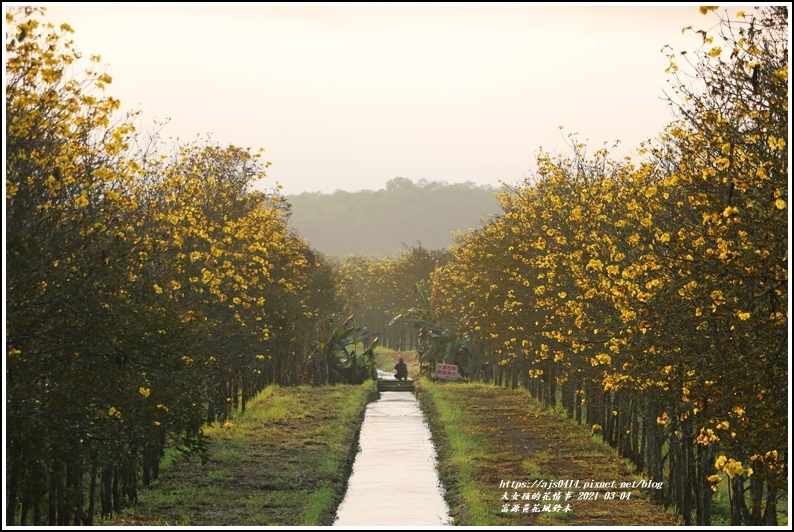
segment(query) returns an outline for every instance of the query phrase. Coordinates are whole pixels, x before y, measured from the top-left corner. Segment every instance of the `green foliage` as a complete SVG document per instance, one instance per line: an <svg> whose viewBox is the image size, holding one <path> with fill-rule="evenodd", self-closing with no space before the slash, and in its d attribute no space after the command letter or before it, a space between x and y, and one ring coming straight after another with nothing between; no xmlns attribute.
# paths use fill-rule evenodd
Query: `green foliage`
<svg viewBox="0 0 794 532"><path fill-rule="evenodd" d="M331 487L325 481L318 486L313 491L307 498L305 508L302 514L300 526L318 526L325 514L333 505L335 495Z"/></svg>
<svg viewBox="0 0 794 532"><path fill-rule="evenodd" d="M340 300L346 301L361 323L365 323L372 329L380 332L380 344L398 350L413 350L415 346L415 331L407 324L398 323L391 324L393 309L410 308L422 302L417 299L416 283L430 278L437 266L443 266L451 255L448 251L432 251L420 246L406 248L399 256L376 258L359 255L350 256L338 262L337 279Z"/></svg>
<svg viewBox="0 0 794 532"><path fill-rule="evenodd" d="M432 287L429 294L424 280L417 282L415 288L421 302L423 306L400 310L392 310L391 313L395 315L390 325L404 319L418 330L417 349L420 366L424 366L427 372L433 371L436 362L455 365L463 364L468 361L471 354L471 343L468 337L459 335L441 322L440 291L443 275L443 269L437 268L432 277Z"/></svg>
<svg viewBox="0 0 794 532"><path fill-rule="evenodd" d="M367 379L377 380L377 367L375 353L379 338L379 334L370 332L365 328L355 325L354 316L351 315L340 324L335 324L333 317L329 320L329 326L331 330L327 339L321 346L322 350L322 361L325 365L324 371L328 372L328 382L333 383L361 384ZM364 349L357 353L359 347Z"/></svg>

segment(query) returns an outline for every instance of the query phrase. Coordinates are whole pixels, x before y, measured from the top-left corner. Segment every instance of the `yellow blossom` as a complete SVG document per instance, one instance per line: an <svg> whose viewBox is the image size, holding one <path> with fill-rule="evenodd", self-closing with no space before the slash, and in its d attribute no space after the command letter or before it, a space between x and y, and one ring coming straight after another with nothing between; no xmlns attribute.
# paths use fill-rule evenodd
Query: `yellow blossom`
<svg viewBox="0 0 794 532"><path fill-rule="evenodd" d="M771 135L768 139L768 144L772 150L784 150L786 146L785 139L781 138L777 138Z"/></svg>
<svg viewBox="0 0 794 532"><path fill-rule="evenodd" d="M706 446L712 443L720 441L720 437L716 435L712 429L701 429L697 441L698 444Z"/></svg>
<svg viewBox="0 0 794 532"><path fill-rule="evenodd" d="M723 471L731 478L737 475L741 475L745 472L741 462L736 461L732 458L724 465Z"/></svg>
<svg viewBox="0 0 794 532"><path fill-rule="evenodd" d="M592 270L601 271L603 268L603 264L599 259L593 258L588 263L586 267L586 270Z"/></svg>

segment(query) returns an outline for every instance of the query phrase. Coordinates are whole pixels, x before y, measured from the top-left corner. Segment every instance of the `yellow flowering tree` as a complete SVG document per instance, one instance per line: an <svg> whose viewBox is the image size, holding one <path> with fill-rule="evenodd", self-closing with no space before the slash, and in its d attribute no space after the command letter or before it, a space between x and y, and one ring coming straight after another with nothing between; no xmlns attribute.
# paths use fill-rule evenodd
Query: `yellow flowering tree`
<svg viewBox="0 0 794 532"><path fill-rule="evenodd" d="M734 495L730 503L733 524L776 524L776 501L787 481L780 458L771 467L761 457L786 448L788 331L788 149L788 21L786 8L771 6L750 13L720 14L716 30L700 32L704 46L693 54L683 55L689 69L676 66L682 56L669 51L674 88L669 101L680 118L666 132L651 154L666 166L667 176L661 187L666 196L664 222L677 230L661 247L679 279L681 310L698 333L687 335L695 348L687 368L699 377L687 386L698 425L699 442L742 462L754 462L749 480L741 475L731 475ZM697 77L699 85L692 84L689 77Z"/></svg>
<svg viewBox="0 0 794 532"><path fill-rule="evenodd" d="M204 141L173 146L169 156L157 136L145 137L134 130L134 115L115 117L121 102L102 93L112 80L98 68L99 57L90 58L88 70L76 76L70 75L80 56L69 37L71 30L66 24L57 29L39 21L40 9L13 9L7 13L6 167L7 323L6 423L15 427L7 440L7 524L58 525L92 524L95 514L109 515L136 498L137 489L157 478L159 461L167 445L206 458L201 426L223 419L269 383L296 384L306 381L307 362L327 316L337 308L332 268L288 227L289 209L278 192L254 192L251 185L264 175L267 163L251 150Z"/></svg>
<svg viewBox="0 0 794 532"><path fill-rule="evenodd" d="M540 153L536 175L500 197L506 215L459 239L444 289L447 301L484 355L513 375L516 367L524 378L495 380L502 385L526 384L540 400L555 405L559 394L570 416L599 430L606 440L655 478L664 479L666 487L655 494L661 502L675 506L686 524L710 524L713 489L724 472L731 485L731 517L734 524L774 524L786 481L787 367L788 66L786 10L772 6L728 20L709 6L701 12L721 19L715 30L700 31L704 47L689 54L669 52L672 78L671 105L678 117L658 139L641 147L642 163L610 161L607 149L588 156L585 145L572 142L572 156L554 157ZM690 80L678 62L689 62Z"/></svg>
<svg viewBox="0 0 794 532"><path fill-rule="evenodd" d="M92 58L82 79L68 75L80 56L73 46L68 25L55 28L38 20L39 10L15 8L6 13L6 158L7 326L6 423L15 427L8 441L9 523L19 515L33 524L44 524L46 514L50 525L89 522L92 518L83 504L83 483L89 475L125 478L116 490L117 499L134 497L135 488L127 482L134 466L122 457L128 456L130 424L138 425L129 406L144 399L129 380L130 373L116 336L128 315L130 279L138 269L137 263L128 260L136 248L136 225L129 223L138 205L130 189L142 171L128 142L133 134L132 116L114 117L120 102L102 92L112 79L97 67L98 58ZM102 483L102 510L112 510L112 492ZM46 484L63 493L62 502L47 498Z"/></svg>

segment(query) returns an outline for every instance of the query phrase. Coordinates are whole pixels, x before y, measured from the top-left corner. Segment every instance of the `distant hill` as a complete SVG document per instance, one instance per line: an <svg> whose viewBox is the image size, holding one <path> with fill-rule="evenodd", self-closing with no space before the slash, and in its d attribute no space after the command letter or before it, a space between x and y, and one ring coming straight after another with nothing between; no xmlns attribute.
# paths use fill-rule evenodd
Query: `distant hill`
<svg viewBox="0 0 794 532"><path fill-rule="evenodd" d="M503 213L495 195L497 190L492 187L476 185L470 182L460 184L420 181L416 183L406 178L398 177L387 182L385 190L349 192L339 190L332 194L304 193L284 197L291 206L290 225L317 250L327 255L342 256L356 253L381 256L398 254L406 246L411 247L419 244L429 250L444 249L453 244L452 233L479 227L484 217Z"/></svg>

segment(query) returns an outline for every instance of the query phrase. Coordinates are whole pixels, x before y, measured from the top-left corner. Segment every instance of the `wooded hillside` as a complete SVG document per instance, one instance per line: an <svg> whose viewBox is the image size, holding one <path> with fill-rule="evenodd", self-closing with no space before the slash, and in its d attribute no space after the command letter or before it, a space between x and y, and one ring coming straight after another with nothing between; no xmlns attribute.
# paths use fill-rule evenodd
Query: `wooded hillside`
<svg viewBox="0 0 794 532"><path fill-rule="evenodd" d="M418 243L428 249L441 249L453 244L453 233L479 227L483 217L503 213L491 187L477 186L470 182L458 184L420 180L416 183L405 177L396 177L388 182L385 190L349 192L338 190L332 194L306 193L286 197L292 212L290 225L310 242L313 248L328 255L341 256L356 253L371 255L389 255L398 253L405 245L412 246Z"/></svg>

